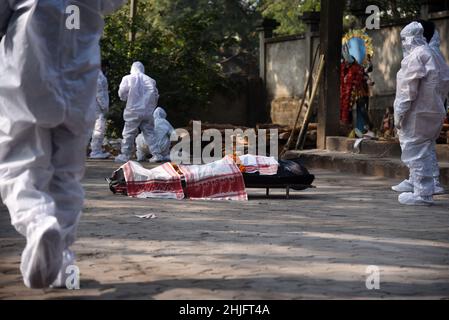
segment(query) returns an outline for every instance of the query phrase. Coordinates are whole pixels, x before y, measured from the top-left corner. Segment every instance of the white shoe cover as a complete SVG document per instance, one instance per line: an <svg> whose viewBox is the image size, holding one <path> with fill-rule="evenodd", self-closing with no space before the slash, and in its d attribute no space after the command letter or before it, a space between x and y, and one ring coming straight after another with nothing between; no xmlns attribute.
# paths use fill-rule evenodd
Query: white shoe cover
<svg viewBox="0 0 449 320"><path fill-rule="evenodd" d="M411 184L409 180L404 180L399 184L395 186L392 187L392 189L393 191L402 193L407 192L413 192L414 190L413 184Z"/></svg>
<svg viewBox="0 0 449 320"><path fill-rule="evenodd" d="M75 264L75 255L71 250L67 249L63 251L62 256L62 266L57 276L56 280L52 283L51 288L66 288L66 281L68 277L71 274L67 274L67 268L70 266Z"/></svg>
<svg viewBox="0 0 449 320"><path fill-rule="evenodd" d="M431 196L429 197L423 197L415 195L412 193L402 193L399 197L398 199L400 203L404 205L425 206L430 206L434 204L434 202Z"/></svg>
<svg viewBox="0 0 449 320"><path fill-rule="evenodd" d="M97 152L95 153L91 153L89 158L92 159L106 159L110 157L111 155L110 153L106 152Z"/></svg>
<svg viewBox="0 0 449 320"><path fill-rule="evenodd" d="M410 180L405 180L398 185L392 187L392 190L398 192L402 193L407 192L414 192L414 188L412 184L408 181ZM439 185L435 185L434 194L435 195L441 195L446 194L446 190Z"/></svg>
<svg viewBox="0 0 449 320"><path fill-rule="evenodd" d="M114 163L126 163L131 159L128 156L121 154L120 155L116 157L114 161L116 162Z"/></svg>
<svg viewBox="0 0 449 320"><path fill-rule="evenodd" d="M29 288L35 289L48 287L56 278L62 264L62 255L63 247L60 227L55 217L50 216L44 218L40 221L29 225L27 231L27 244L22 254L20 269L23 276L24 284Z"/></svg>

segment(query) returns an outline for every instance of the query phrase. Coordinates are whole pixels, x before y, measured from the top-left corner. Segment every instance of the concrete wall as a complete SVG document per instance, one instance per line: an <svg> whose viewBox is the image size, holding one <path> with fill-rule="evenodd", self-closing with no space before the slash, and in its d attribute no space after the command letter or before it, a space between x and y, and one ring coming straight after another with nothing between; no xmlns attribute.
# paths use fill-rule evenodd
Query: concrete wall
<svg viewBox="0 0 449 320"><path fill-rule="evenodd" d="M273 99L287 97L299 97L303 95L304 81L304 66L306 66L306 57L305 53L307 49L305 38L297 38L299 39L277 42L267 43L267 48L266 57L267 61L266 66L266 81L268 92L268 97Z"/></svg>
<svg viewBox="0 0 449 320"><path fill-rule="evenodd" d="M402 57L402 51L400 37L400 31L406 25L404 24L385 26L380 30L369 31L368 34L373 38L374 54L373 60L374 70L371 76L375 84L373 91L373 96L370 102L370 110L374 123L379 124L385 109L389 106L393 106L396 88L396 75L400 68ZM440 15L440 18L431 18L440 34L442 42L441 45L441 50L445 56L446 60L449 61L449 13L445 15Z"/></svg>
<svg viewBox="0 0 449 320"><path fill-rule="evenodd" d="M305 38L297 37L289 39L268 39L266 45L266 86L268 98L271 105L271 114L273 122L284 125L292 125L292 116L295 112L298 102L303 95L305 67L307 69L307 42ZM368 31L373 40L374 52L373 62L374 70L371 75L375 84L370 104L371 115L375 126L379 126L386 108L393 105L396 87L396 75L399 69L402 58L402 51L400 37L400 32L406 23L400 23L384 26L379 30ZM441 36L442 43L441 50L449 62L449 12L431 15L430 19L434 22ZM319 42L315 40L314 47Z"/></svg>
<svg viewBox="0 0 449 320"><path fill-rule="evenodd" d="M267 115L262 112L261 107L264 103L264 93L263 84L259 77L251 76L234 76L234 80L233 84L234 90L226 89L217 90L213 93L210 105L206 106L202 105L198 105L193 107L188 110L188 116L182 115L182 120L189 119L200 120L203 122L218 124L228 124L251 127L255 126L258 123L263 123L267 122ZM188 125L184 122L174 122L180 126ZM177 119L174 114L172 119Z"/></svg>
<svg viewBox="0 0 449 320"><path fill-rule="evenodd" d="M370 100L370 115L375 126L379 128L381 120L386 108L393 105L396 88L396 75L400 68L401 62L403 56L401 47L400 32L403 26L390 26L385 27L380 30L369 31L368 34L372 37L374 50L373 63L374 69L370 76L375 83L372 91L373 95Z"/></svg>
<svg viewBox="0 0 449 320"><path fill-rule="evenodd" d="M229 93L221 92L216 92L213 97L210 105L206 107L194 108L191 112L192 114L191 119L200 120L203 122L218 124L229 124L246 126L248 121L247 102L247 96L246 92L240 92L235 94L229 95Z"/></svg>
<svg viewBox="0 0 449 320"><path fill-rule="evenodd" d="M270 111L272 121L277 124L293 126L296 116L296 112L303 96L304 92L306 77L306 70L309 71L309 66L307 50L308 50L308 42L305 37L299 36L282 39L272 39L267 41L266 46L266 83L267 95L271 110ZM315 36L312 41L315 50L318 45L319 39Z"/></svg>

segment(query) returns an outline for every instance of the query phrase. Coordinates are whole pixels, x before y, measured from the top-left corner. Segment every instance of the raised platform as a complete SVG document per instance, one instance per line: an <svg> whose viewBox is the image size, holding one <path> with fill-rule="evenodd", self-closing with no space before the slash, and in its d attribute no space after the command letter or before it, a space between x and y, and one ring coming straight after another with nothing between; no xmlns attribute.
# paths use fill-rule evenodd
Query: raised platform
<svg viewBox="0 0 449 320"><path fill-rule="evenodd" d="M361 143L358 154L362 154L371 155L379 157L394 158L400 158L401 154L401 150L400 146L398 142L379 141L371 140L365 140ZM354 149L354 145L357 139L351 139L343 137L328 137L326 141L327 141L327 151L334 152L338 152L357 153ZM449 162L449 145L437 145L437 152L438 160L442 162Z"/></svg>
<svg viewBox="0 0 449 320"><path fill-rule="evenodd" d="M409 176L408 168L400 161L400 150L399 145L395 143L368 141L363 142L360 148L360 153L353 153L353 146L356 139L351 139L336 137L329 137L328 142L329 150L290 151L286 154L286 158L295 158L299 157L309 169L320 169L324 169L351 174L358 174L383 177L397 179L403 179ZM445 145L438 145L438 155L440 163L441 175L440 174L441 183L449 187L449 146Z"/></svg>

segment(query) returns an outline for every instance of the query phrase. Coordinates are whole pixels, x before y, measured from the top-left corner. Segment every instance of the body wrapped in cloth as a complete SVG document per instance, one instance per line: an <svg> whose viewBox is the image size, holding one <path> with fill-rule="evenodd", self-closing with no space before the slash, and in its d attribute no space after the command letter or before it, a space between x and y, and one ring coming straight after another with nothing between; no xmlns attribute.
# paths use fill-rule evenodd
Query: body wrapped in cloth
<svg viewBox="0 0 449 320"><path fill-rule="evenodd" d="M150 170L146 169L136 162L130 161L118 169L108 181L110 185L110 189L115 193L122 194L137 198L151 198L174 199L180 200L184 198L184 194L181 182L181 177L169 162Z"/></svg>
<svg viewBox="0 0 449 320"><path fill-rule="evenodd" d="M315 177L301 164L299 159L293 160L277 160L273 158L249 155L234 158L229 156L209 164L199 165L174 165L167 163L151 170L144 168L136 162L129 162L116 171L108 180L111 191L116 194L122 194L138 198L164 198L180 200L186 198L193 200L219 200L248 201L248 196L245 188L290 188L294 190L303 190L311 188Z"/></svg>
<svg viewBox="0 0 449 320"><path fill-rule="evenodd" d="M188 198L198 200L224 200L247 201L248 197L245 188L243 176L239 168L230 156L227 156L221 160L213 162L209 164L203 165L180 166L180 170L183 172L186 183L186 194Z"/></svg>
<svg viewBox="0 0 449 320"><path fill-rule="evenodd" d="M195 200L223 200L246 201L248 199L242 174L239 168L230 156L223 159L209 164L203 165L179 166L178 172L172 164L167 163L150 170L143 167L137 162L130 161L115 171L112 177L108 179L111 191L114 193L127 195L136 198L151 198L174 199L180 200L186 197Z"/></svg>

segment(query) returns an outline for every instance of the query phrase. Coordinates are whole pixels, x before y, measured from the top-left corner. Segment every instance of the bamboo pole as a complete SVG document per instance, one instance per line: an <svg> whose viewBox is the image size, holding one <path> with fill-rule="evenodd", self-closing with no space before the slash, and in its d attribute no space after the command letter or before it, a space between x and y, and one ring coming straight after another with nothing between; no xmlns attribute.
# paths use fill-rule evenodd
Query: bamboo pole
<svg viewBox="0 0 449 320"><path fill-rule="evenodd" d="M323 74L325 62L325 56L321 53L317 78L314 83L311 95L307 103L309 107L305 116L301 130L296 145L296 149L303 149L310 119L312 115L313 107L313 103L315 99L321 79Z"/></svg>
<svg viewBox="0 0 449 320"><path fill-rule="evenodd" d="M312 64L309 73L304 91L304 96L299 107L293 128L290 135L288 140L282 151L280 156L281 156L290 149L299 120L302 110L304 106L308 107L307 103L306 102L307 92L308 94L309 89L312 85L313 79L313 75L315 67L316 62L320 48L319 46L318 46L314 55ZM307 71L306 69L306 73L307 75Z"/></svg>

